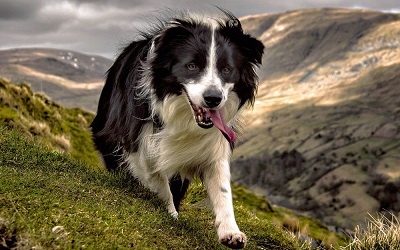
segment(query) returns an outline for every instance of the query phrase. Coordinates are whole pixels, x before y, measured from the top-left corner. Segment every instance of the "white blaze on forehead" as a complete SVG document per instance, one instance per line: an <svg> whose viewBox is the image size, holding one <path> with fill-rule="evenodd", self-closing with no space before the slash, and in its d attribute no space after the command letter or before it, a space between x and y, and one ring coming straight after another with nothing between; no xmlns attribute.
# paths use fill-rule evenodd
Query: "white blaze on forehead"
<svg viewBox="0 0 400 250"><path fill-rule="evenodd" d="M215 86L216 88L220 87L221 84L222 86L221 80L218 76L217 67L216 43L215 42L215 32L216 26L213 25L212 28L211 40L211 44L209 49L208 58L207 62L208 62L205 72L204 79L206 84L210 86Z"/></svg>

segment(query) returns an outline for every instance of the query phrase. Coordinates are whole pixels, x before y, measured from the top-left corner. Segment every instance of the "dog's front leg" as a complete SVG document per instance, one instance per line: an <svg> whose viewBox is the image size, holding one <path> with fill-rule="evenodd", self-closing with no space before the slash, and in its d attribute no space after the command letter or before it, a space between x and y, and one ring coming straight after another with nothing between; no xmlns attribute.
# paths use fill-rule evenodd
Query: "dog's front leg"
<svg viewBox="0 0 400 250"><path fill-rule="evenodd" d="M204 181L205 181L209 197L211 201L216 218L215 224L220 242L228 247L237 249L242 248L246 245L247 239L245 234L240 231L235 220L232 200L232 196L230 182L230 170L228 161L222 161L204 172Z"/></svg>

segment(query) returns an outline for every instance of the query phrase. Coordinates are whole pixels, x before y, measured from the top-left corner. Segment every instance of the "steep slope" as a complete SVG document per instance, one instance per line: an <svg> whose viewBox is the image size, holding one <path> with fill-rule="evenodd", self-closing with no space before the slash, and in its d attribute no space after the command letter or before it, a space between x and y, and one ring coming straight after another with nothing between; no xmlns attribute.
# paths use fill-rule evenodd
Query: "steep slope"
<svg viewBox="0 0 400 250"><path fill-rule="evenodd" d="M43 92L54 100L67 107L79 107L92 112L96 110L98 98L104 83L104 75L113 62L109 59L93 55L88 55L72 51L38 48L32 48L30 49L22 49L4 50L0 51L0 76L10 81L28 83L34 92Z"/></svg>
<svg viewBox="0 0 400 250"><path fill-rule="evenodd" d="M358 10L323 9L296 11L282 14L247 17L243 21L244 27L259 37L266 47L263 67L260 71L260 87L254 110L248 113L245 136L234 153L235 163L233 167L236 181L249 186L268 197L272 202L306 212L331 224L348 228L364 223L366 214L381 210L397 211L400 206L400 133L400 102L398 97L400 93L400 15Z"/></svg>
<svg viewBox="0 0 400 250"><path fill-rule="evenodd" d="M169 243L167 248L194 248L207 249L220 247L215 238L211 212L207 208L206 192L199 181L191 185L183 206L183 221L175 223L170 220L162 203L127 175L107 173L100 165L90 137L88 125L93 118L93 114L77 109L67 109L39 94L34 94L26 84L17 85L0 79L0 248L5 245L22 249L29 249L36 244L45 248L53 248L58 246L64 249L73 248L74 242L81 245L86 244L96 249L109 244L124 248L131 243L135 246L153 246L157 248L164 248L165 241L152 242L160 231L154 231L153 225L156 220L161 231L159 238L177 236L177 240ZM313 239L315 243L334 244L344 244L344 236L331 231L320 221L313 220L283 208L271 206L266 199L255 195L243 187L234 185L233 192L239 222L252 240L249 249L264 249L271 245L275 245L277 249L298 249L295 236L288 234L286 229ZM60 233L63 237L52 233L52 228L60 224L67 230ZM176 235L170 229L177 228L183 232ZM142 235L153 235L144 242ZM130 237L125 237L119 230L124 230ZM207 225L199 229L198 223ZM99 232L103 232L102 236L99 242ZM77 214L86 214L76 219ZM144 201L149 205L143 209ZM13 218L16 213L18 218Z"/></svg>
<svg viewBox="0 0 400 250"><path fill-rule="evenodd" d="M78 248L101 249L228 249L218 243L210 211L203 205L204 191L198 186L191 189L196 194L188 198L182 209L179 220L175 220L166 213L163 204L151 193L125 175L112 175L104 171L95 171L87 166L77 163L74 159L39 146L15 133L0 128L0 209L0 249L74 249ZM239 223L244 228L250 239L247 249L299 249L299 244L296 239L264 218L260 218L248 212L249 207L240 200L236 200L237 208L236 212Z"/></svg>
<svg viewBox="0 0 400 250"><path fill-rule="evenodd" d="M399 15L360 10L332 9L316 9L296 11L280 14L264 15L249 17L242 20L244 28L258 37L266 46L264 62L260 71L262 80L272 79L289 73L291 75L295 72L301 73L297 81L301 81L309 72L319 68L328 62L343 59L347 52L353 51L364 52L382 47L388 47L396 46L396 29L392 31L391 26L395 27ZM391 24L383 28L377 28L383 24Z"/></svg>

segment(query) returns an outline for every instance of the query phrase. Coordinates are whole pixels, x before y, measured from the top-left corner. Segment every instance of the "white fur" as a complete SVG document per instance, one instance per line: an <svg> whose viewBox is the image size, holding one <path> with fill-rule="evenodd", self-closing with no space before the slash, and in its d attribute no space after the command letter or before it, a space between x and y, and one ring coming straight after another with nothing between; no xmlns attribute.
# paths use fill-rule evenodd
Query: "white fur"
<svg viewBox="0 0 400 250"><path fill-rule="evenodd" d="M210 129L201 129L195 122L187 99L184 95L167 97L162 103L158 103L156 109L160 110L165 126L162 130L154 134L154 129L152 123L146 124L140 136L141 140L139 150L135 153L128 155L127 160L131 173L153 192L157 193L160 198L166 202L168 211L175 218L178 214L173 203L173 198L169 188L169 180L174 174L178 173L184 178L191 180L196 176L203 176L216 218L215 223L219 239L231 238L230 234L245 239L244 234L239 231L234 217L230 184L230 175L229 162L231 154L230 145L218 129L214 127ZM236 94L232 91L223 109L223 115L230 124L236 122L237 116L236 110L239 105L239 100Z"/></svg>

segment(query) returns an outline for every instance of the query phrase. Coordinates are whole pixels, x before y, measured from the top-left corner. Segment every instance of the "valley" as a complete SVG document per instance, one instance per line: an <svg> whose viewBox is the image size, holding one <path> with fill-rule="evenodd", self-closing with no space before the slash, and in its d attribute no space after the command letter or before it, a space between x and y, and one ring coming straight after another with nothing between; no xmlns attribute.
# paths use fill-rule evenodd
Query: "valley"
<svg viewBox="0 0 400 250"><path fill-rule="evenodd" d="M234 153L234 165L235 181L248 186L274 203L307 213L329 224L346 228L365 223L365 217L378 211L398 211L400 192L400 102L398 98L400 92L400 15L367 11L322 9L298 11L281 14L255 16L243 19L244 27L258 35L266 46L263 66L260 70L260 86L254 109L245 116L246 123L244 137Z"/></svg>

